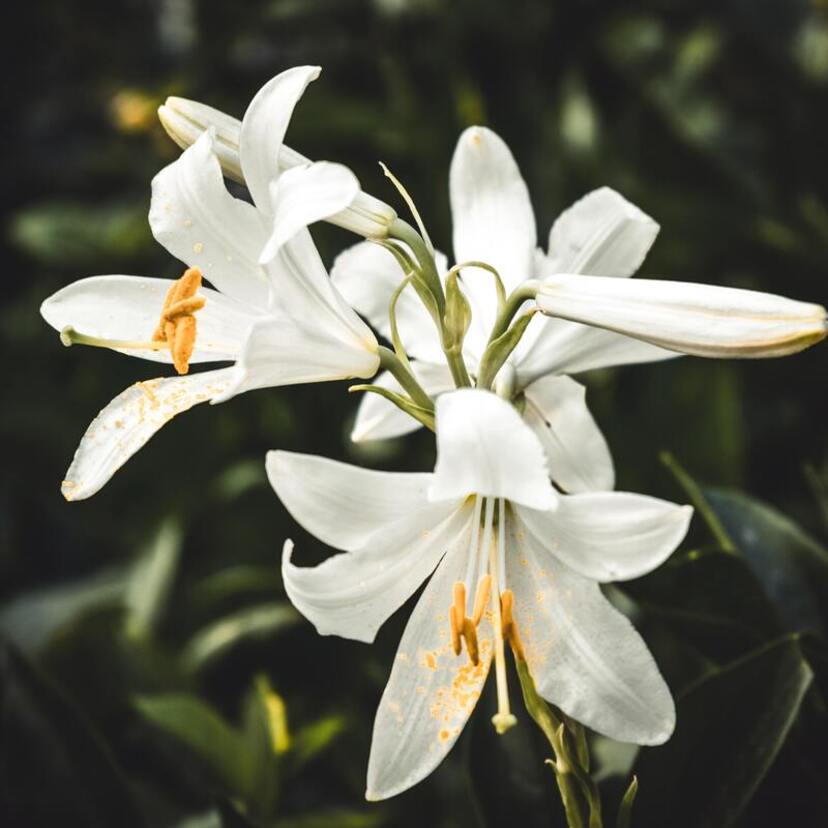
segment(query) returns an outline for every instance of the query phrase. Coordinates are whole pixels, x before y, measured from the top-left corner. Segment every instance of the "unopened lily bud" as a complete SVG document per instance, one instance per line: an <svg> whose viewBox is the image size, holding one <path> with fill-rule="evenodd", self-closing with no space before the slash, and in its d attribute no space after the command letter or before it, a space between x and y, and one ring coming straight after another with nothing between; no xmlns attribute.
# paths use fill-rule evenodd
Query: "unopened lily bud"
<svg viewBox="0 0 828 828"><path fill-rule="evenodd" d="M692 283L565 274L557 274L544 279L539 285L536 301L539 308L545 314L614 331L673 351L707 357L730 358L759 358L783 356L798 352L823 339L828 331L825 308L819 305L801 302L771 294L747 290Z"/></svg>
<svg viewBox="0 0 828 828"><path fill-rule="evenodd" d="M458 352L462 349L463 343L471 322L472 314L471 307L468 300L460 288L458 281L458 276L457 272L452 272L446 280L446 301L443 327L444 331L444 347Z"/></svg>
<svg viewBox="0 0 828 828"><path fill-rule="evenodd" d="M173 140L184 150L193 144L203 132L212 127L215 131L214 149L225 176L239 183L245 184L239 150L241 122L221 111L196 101L170 96L158 111L161 124ZM364 237L376 239L388 237L388 228L398 216L391 206L360 190L349 207L325 220ZM284 144L279 149L278 162L280 173L295 167L311 165L311 160Z"/></svg>

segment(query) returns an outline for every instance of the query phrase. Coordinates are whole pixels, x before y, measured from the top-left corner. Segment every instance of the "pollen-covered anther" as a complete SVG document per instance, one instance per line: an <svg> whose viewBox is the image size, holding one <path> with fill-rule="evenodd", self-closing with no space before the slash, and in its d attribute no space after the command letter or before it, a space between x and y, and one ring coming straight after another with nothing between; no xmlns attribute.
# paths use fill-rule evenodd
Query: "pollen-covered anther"
<svg viewBox="0 0 828 828"><path fill-rule="evenodd" d="M491 577L487 574L482 577L477 587L473 611L471 616L466 615L466 585L462 582L455 583L453 589L453 602L449 610L449 617L453 652L457 655L461 654L464 640L471 663L476 666L480 663L480 657L479 646L476 629L482 618L489 597L491 585Z"/></svg>
<svg viewBox="0 0 828 828"><path fill-rule="evenodd" d="M501 617L502 633L503 639L509 643L516 658L525 662L525 655L513 614L514 596L512 590L508 589L502 592L500 597Z"/></svg>
<svg viewBox="0 0 828 828"><path fill-rule="evenodd" d="M187 374L189 367L189 362L195 347L197 327L194 313L205 305L204 297L195 295L201 286L202 274L198 268L189 268L170 288L166 296L159 323L151 338L153 342L168 342L176 371L180 374Z"/></svg>

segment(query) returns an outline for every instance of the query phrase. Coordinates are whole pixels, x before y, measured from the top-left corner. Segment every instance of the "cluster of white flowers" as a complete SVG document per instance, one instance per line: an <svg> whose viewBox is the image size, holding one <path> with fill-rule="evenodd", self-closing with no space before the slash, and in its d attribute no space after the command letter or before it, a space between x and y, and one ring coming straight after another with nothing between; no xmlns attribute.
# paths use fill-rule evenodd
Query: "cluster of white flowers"
<svg viewBox="0 0 828 828"><path fill-rule="evenodd" d="M433 247L414 209L418 233L386 204L362 192L354 174L339 164L310 161L282 143L295 105L320 69L300 66L279 74L256 94L241 122L200 103L171 97L158 113L183 154L154 178L149 219L154 237L188 269L178 281L123 275L93 276L69 285L43 302L42 314L67 343L96 345L175 366L178 375L137 383L120 394L91 422L61 487L68 500L92 496L168 420L199 402L221 402L247 390L292 384L377 376L361 401L352 438L361 441L399 436L424 425L436 431L437 463L433 473L380 472L286 451L269 452L265 463L272 487L296 521L327 544L344 551L314 568L296 566L287 540L281 568L287 595L320 632L370 642L383 622L428 580L405 630L376 718L368 771L368 799L392 796L424 778L447 754L474 708L491 664L495 664L499 733L513 725L507 685L506 649L527 666L540 695L577 721L616 740L655 745L670 737L676 716L672 697L651 655L630 622L604 598L599 584L638 577L660 565L682 541L692 509L643 495L615 492L612 455L585 402L585 388L569 376L600 367L667 359L684 353L716 357L766 357L794 353L826 336L826 309L768 294L698 284L631 279L656 238L658 224L608 187L593 191L563 212L551 229L546 253L537 247L536 224L527 188L507 145L487 127L470 127L460 136L449 174L455 266ZM344 251L327 274L307 227L327 219L367 239ZM252 203L229 194L224 176L246 184ZM231 366L189 374L189 364L226 361ZM382 346L362 317L393 347Z"/></svg>

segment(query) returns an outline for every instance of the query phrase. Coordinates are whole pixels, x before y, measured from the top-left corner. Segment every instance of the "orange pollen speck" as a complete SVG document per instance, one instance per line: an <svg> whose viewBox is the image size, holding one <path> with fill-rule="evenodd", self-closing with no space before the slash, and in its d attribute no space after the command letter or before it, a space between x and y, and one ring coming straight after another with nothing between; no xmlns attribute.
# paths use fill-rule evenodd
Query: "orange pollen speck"
<svg viewBox="0 0 828 828"><path fill-rule="evenodd" d="M198 268L189 268L170 288L167 294L158 326L152 336L153 341L168 342L176 371L180 374L186 374L189 369L189 361L194 350L197 330L195 312L201 309L205 303L204 297L195 295L201 286L202 274Z"/></svg>

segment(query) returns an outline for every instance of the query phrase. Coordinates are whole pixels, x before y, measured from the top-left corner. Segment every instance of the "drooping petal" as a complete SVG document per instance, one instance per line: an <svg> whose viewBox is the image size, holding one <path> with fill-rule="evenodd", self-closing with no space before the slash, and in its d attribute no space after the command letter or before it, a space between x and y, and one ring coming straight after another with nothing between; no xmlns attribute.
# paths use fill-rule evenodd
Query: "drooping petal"
<svg viewBox="0 0 828 828"><path fill-rule="evenodd" d="M338 255L331 270L331 280L351 306L367 319L377 331L390 341L389 306L393 294L405 276L393 255L375 243L360 242ZM410 356L436 363L445 361L435 323L412 287L408 286L399 296L396 306L398 329L402 340ZM443 274L446 268L445 255L436 252L438 272Z"/></svg>
<svg viewBox="0 0 828 828"><path fill-rule="evenodd" d="M634 338L596 327L562 320L536 316L530 324L526 347L518 346L519 358L515 361L518 385L523 388L547 374L575 374L594 369L677 358L680 354ZM532 331L537 326L540 330Z"/></svg>
<svg viewBox="0 0 828 828"><path fill-rule="evenodd" d="M292 543L287 541L283 555L282 574L285 589L292 603L316 628L320 635L330 634L370 643L381 625L414 593L435 568L446 550L467 534L469 519L467 511L443 504L439 507L432 505L381 529L354 550L335 555L315 567L296 567L291 561Z"/></svg>
<svg viewBox="0 0 828 828"><path fill-rule="evenodd" d="M449 548L419 600L405 629L375 720L368 768L366 798L370 800L382 800L406 790L421 780L439 765L454 744L477 702L487 675L492 655L492 633L488 619L484 617L477 631L481 657L478 666L472 665L466 653L456 657L452 649L448 616L453 584L465 576L469 538L466 532Z"/></svg>
<svg viewBox="0 0 828 828"><path fill-rule="evenodd" d="M649 496L623 492L586 492L578 494L561 496L556 512L544 512L518 507L520 519L541 546L580 575L601 582L626 580L642 576L662 564L672 553L686 534L692 515L692 507L679 505Z"/></svg>
<svg viewBox="0 0 828 828"><path fill-rule="evenodd" d="M379 368L377 345L369 330L366 339L357 339L341 322L337 330L322 326L317 318L298 319L287 315L274 315L260 318L253 324L241 355L233 369L233 378L226 390L216 402L222 402L243 392L262 388L355 378L371 378Z"/></svg>
<svg viewBox="0 0 828 828"><path fill-rule="evenodd" d="M267 454L266 467L271 485L294 519L309 532L327 544L340 549L351 550L360 546L373 534L405 518L433 508L426 496L427 488L432 477L430 473L383 472L355 466L316 456L284 451L272 451Z"/></svg>
<svg viewBox="0 0 828 828"><path fill-rule="evenodd" d="M561 274L545 279L536 299L539 308L547 314L608 329L672 350L701 356L753 358L781 356L797 352L824 338L828 330L825 307L760 292L701 284L637 279L626 280L606 277Z"/></svg>
<svg viewBox="0 0 828 828"><path fill-rule="evenodd" d="M218 160L213 151L213 136L205 132L180 158L159 172L153 180L149 222L155 239L173 255L191 267L198 267L206 278L221 292L256 309L264 307L267 301L269 287L265 272L258 263L258 257L267 239L268 228L263 218L253 206L230 195L225 186Z"/></svg>
<svg viewBox="0 0 828 828"><path fill-rule="evenodd" d="M546 265L548 274L564 273L627 277L636 272L656 238L660 227L655 221L612 189L605 186L589 193L563 212L553 225L549 238L549 249Z"/></svg>
<svg viewBox="0 0 828 828"><path fill-rule="evenodd" d="M449 499L474 494L504 498L537 509L552 509L556 502L556 496L549 482L546 459L540 441L511 405L490 392L476 389L462 389L439 396L436 405L437 459L433 482L429 489L429 498L433 500Z"/></svg>
<svg viewBox="0 0 828 828"><path fill-rule="evenodd" d="M309 84L319 76L321 69L315 66L299 66L285 70L265 84L252 100L243 118L239 140L240 163L245 182L257 207L264 212L270 212L269 185L278 176L280 171L279 157L284 137L295 106Z"/></svg>
<svg viewBox="0 0 828 828"><path fill-rule="evenodd" d="M567 492L608 491L614 488L614 467L607 443L586 405L586 388L567 376L548 376L531 384L525 391L526 403L524 418L539 438L548 459L551 478Z"/></svg>
<svg viewBox="0 0 828 828"><path fill-rule="evenodd" d="M383 397L374 393L366 393L362 397L350 438L355 442L361 442L398 437L417 430L422 427L420 423ZM454 389L454 383L450 371L446 365L438 365L418 360L411 363L412 371L422 387L433 400L438 395ZM384 372L377 377L374 384L397 393L404 393L396 379L388 372Z"/></svg>
<svg viewBox="0 0 828 828"><path fill-rule="evenodd" d="M223 392L230 378L231 369L226 368L186 376L162 378L135 383L112 400L96 417L85 432L61 487L64 497L71 501L85 499L99 491L121 466L133 455L164 425L175 416L197 404L214 399Z"/></svg>
<svg viewBox="0 0 828 828"><path fill-rule="evenodd" d="M645 644L628 619L612 607L602 594L598 584L575 573L546 552L538 550L532 538L520 524L509 521L507 560L507 584L515 594L514 612L529 668L540 694L577 721L615 740L640 744L661 744L669 738L675 726L675 708L670 692Z"/></svg>
<svg viewBox="0 0 828 828"><path fill-rule="evenodd" d="M273 230L259 258L260 262L265 263L271 260L282 246L300 230L315 222L326 218L346 208L353 200L359 190L359 183L353 173L346 166L325 162L317 162L304 167L295 167L284 172L279 178L272 181L270 186Z"/></svg>
<svg viewBox="0 0 828 828"><path fill-rule="evenodd" d="M90 277L73 282L46 299L41 306L41 315L58 332L69 326L82 334L109 340L144 342L150 340L157 326L171 280L121 275ZM197 326L196 346L189 363L237 359L256 314L247 306L208 288L201 288L198 293L206 299L205 306L196 312ZM154 361L171 363L170 350L132 349L117 349L122 353Z"/></svg>

